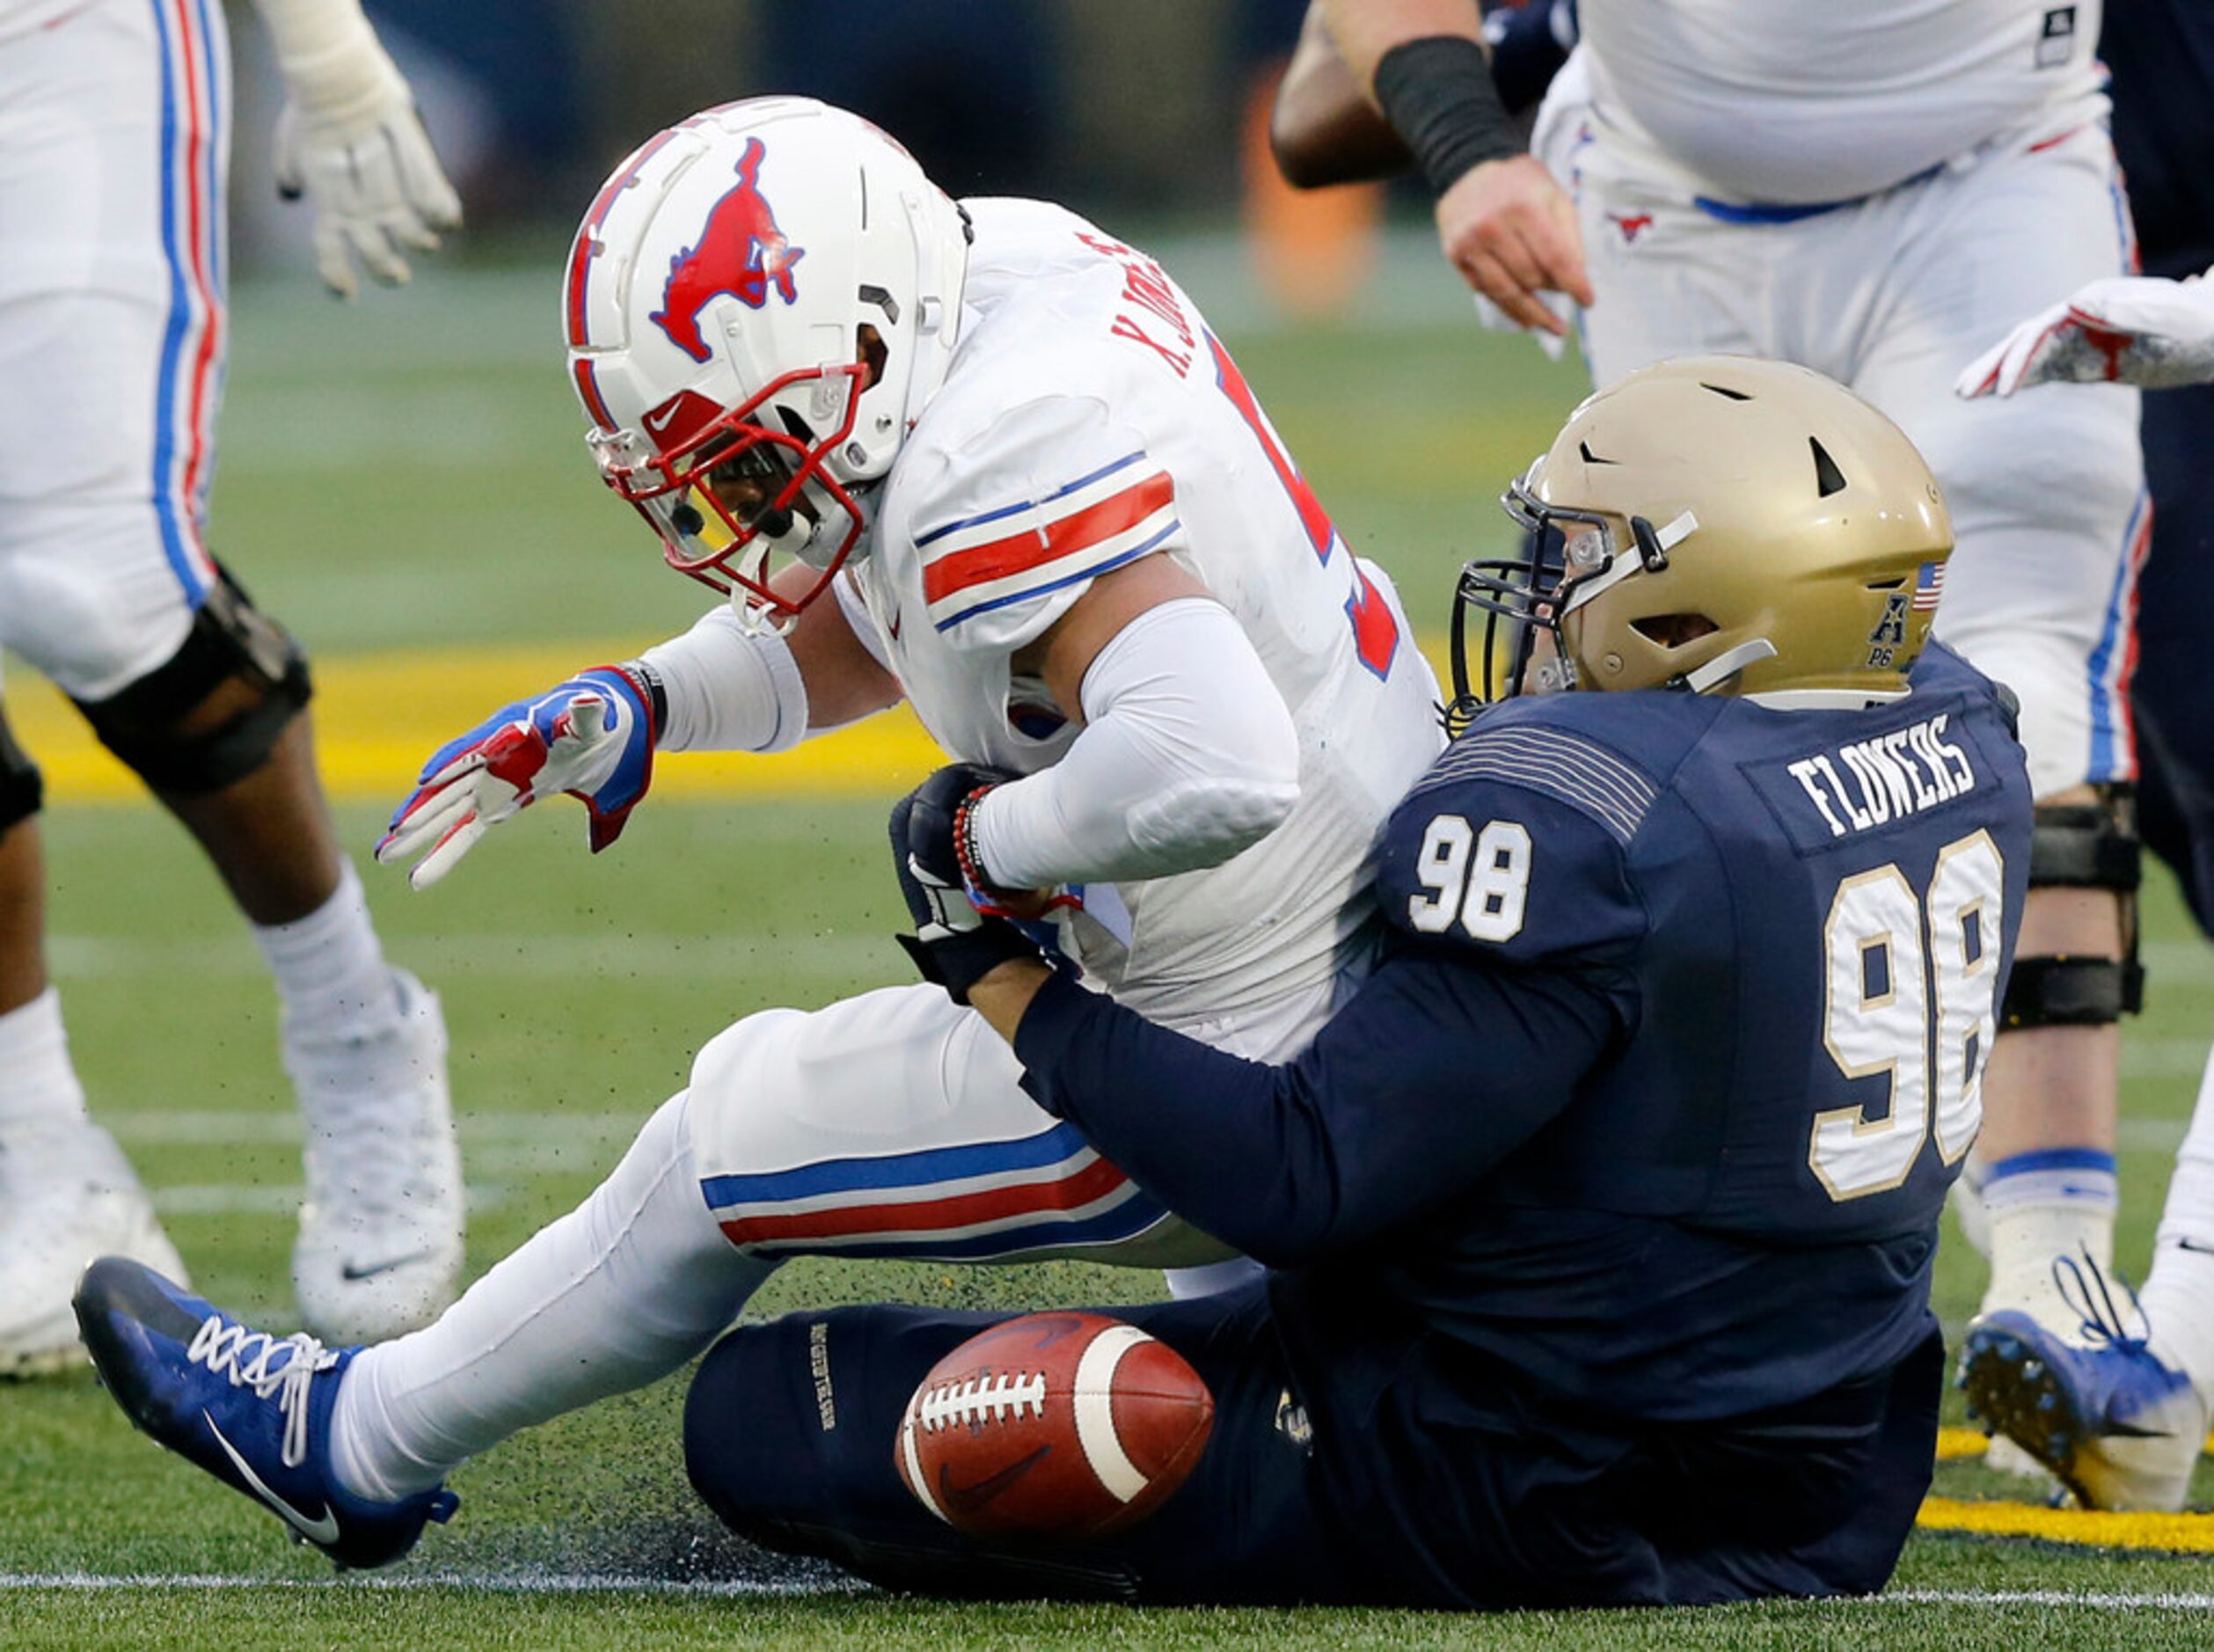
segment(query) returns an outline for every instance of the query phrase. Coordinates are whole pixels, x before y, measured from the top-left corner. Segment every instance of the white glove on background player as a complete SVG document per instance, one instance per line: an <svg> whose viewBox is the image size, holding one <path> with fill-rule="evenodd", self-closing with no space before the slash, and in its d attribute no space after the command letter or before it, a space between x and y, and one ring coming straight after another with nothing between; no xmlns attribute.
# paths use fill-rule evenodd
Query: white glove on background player
<svg viewBox="0 0 2214 1652"><path fill-rule="evenodd" d="M357 289L354 258L382 283L403 283L411 274L402 249L430 251L441 245L437 230L460 225L462 208L418 117L410 89L360 10L359 0L256 0L269 29L290 98L277 127L275 167L278 189L287 199L309 198L316 214L313 238L319 273L332 291L350 298Z"/></svg>
<svg viewBox="0 0 2214 1652"><path fill-rule="evenodd" d="M2083 287L2067 301L2028 319L1963 370L1954 388L1965 399L1988 395L2008 396L2025 386L2054 382L2083 383L2118 382L2154 389L2214 381L2214 286L2200 276L2177 281L2131 277L2103 279Z"/></svg>

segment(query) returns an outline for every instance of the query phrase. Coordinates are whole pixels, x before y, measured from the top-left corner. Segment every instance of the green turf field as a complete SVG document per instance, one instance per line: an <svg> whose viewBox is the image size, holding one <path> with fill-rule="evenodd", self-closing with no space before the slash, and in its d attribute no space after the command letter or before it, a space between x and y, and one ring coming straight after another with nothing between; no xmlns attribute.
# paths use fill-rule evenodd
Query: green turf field
<svg viewBox="0 0 2214 1652"><path fill-rule="evenodd" d="M1919 1532L1890 1596L1874 1602L1686 1613L1460 1619L1381 1612L1187 1612L896 1601L763 1561L721 1537L683 1487L676 1430L681 1380L552 1426L463 1471L459 1518L379 1581L334 1583L320 1558L282 1543L276 1523L135 1435L87 1377L0 1388L0 1645L216 1645L264 1638L335 1645L1096 1644L1955 1647L2214 1644L2214 1524L2096 1526L2048 1515L2032 1539ZM559 367L552 274L440 281L344 311L288 291L243 296L217 508L219 543L265 603L308 638L334 682L353 656L406 647L641 640L685 625L699 603L589 472ZM698 1042L749 1009L820 1000L906 976L888 937L900 906L881 863L882 809L905 781L887 775L881 800L657 798L609 855L588 858L575 811L535 810L426 896L390 874L367 873L390 951L444 993L473 1195L471 1261L481 1269L584 1193L683 1076ZM253 949L182 837L150 811L62 798L50 813L53 955L93 1104L141 1165L201 1287L252 1318L284 1322L297 1135L275 1057L273 1007ZM1451 292L1417 292L1409 325L1292 335L1236 311L1232 264L1217 254L1218 316L1248 376L1350 537L1394 568L1420 624L1439 628L1454 561L1505 535L1488 500L1557 423L1580 380L1467 325ZM2148 902L2153 1006L2128 1038L2123 1260L2138 1270L2214 1017L2214 966L2162 882ZM1155 1292L1154 1277L1064 1265L1000 1270L800 1262L777 1277L756 1309L894 1296L970 1307L1127 1300ZM1939 1310L1956 1332L1980 1289L1980 1268L1955 1246L1941 1260ZM340 805L347 839L365 849L406 777ZM2007 1497L2013 1489L1968 1459L1942 1466L1938 1491L1955 1501ZM425 744L490 709L467 702ZM2197 1543L2196 1559L2145 1546Z"/></svg>

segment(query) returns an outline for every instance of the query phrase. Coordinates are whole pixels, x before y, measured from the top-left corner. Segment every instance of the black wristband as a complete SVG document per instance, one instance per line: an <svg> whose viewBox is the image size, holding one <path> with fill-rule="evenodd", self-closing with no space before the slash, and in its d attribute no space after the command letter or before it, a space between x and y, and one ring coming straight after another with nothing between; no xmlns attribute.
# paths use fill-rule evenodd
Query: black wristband
<svg viewBox="0 0 2214 1652"><path fill-rule="evenodd" d="M669 714L668 697L663 681L658 671L641 658L627 661L621 669L630 673L644 686L648 698L651 724L650 731L657 743L665 731Z"/></svg>
<svg viewBox="0 0 2214 1652"><path fill-rule="evenodd" d="M1379 61L1373 79L1374 94L1384 116L1414 154L1434 193L1441 195L1475 165L1522 154L1525 150L1494 82L1483 47L1470 38L1449 34L1420 38L1392 47Z"/></svg>
<svg viewBox="0 0 2214 1652"><path fill-rule="evenodd" d="M945 934L927 941L904 933L894 936L924 980L945 990L955 1004L968 1005L968 989L983 976L1005 961L1026 960L1045 961L1038 947L1012 925L998 919L988 919L973 929Z"/></svg>

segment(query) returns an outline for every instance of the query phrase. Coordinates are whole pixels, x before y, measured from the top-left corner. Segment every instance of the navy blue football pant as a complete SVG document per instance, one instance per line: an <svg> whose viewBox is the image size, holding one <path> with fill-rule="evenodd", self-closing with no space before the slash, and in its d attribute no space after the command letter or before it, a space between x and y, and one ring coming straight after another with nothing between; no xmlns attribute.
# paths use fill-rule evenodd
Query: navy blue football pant
<svg viewBox="0 0 2214 1652"><path fill-rule="evenodd" d="M1141 1327L1179 1352L1205 1380L1217 1405L1212 1433L1200 1462L1181 1488L1137 1526L1092 1544L990 1546L963 1536L924 1509L898 1477L894 1457L899 1424L911 1394L938 1360L989 1326L1015 1316L881 1305L798 1313L730 1333L705 1360L686 1402L685 1451L692 1483L722 1521L749 1540L780 1552L825 1557L874 1583L936 1595L1112 1598L1158 1603L1328 1601L1349 1597L1341 1549L1324 1530L1304 1429L1298 1427L1261 1285L1209 1297L1098 1311Z"/></svg>
<svg viewBox="0 0 2214 1652"><path fill-rule="evenodd" d="M1456 1607L1693 1602L1874 1591L1888 1580L1931 1478L1944 1354L1936 1332L1896 1368L1772 1415L1706 1427L1610 1430L1589 1420L1541 1416L1509 1376L1471 1370L1443 1400L1457 1424L1423 1429L1424 1402L1313 1427L1288 1369L1260 1284L1212 1297L1107 1310L1176 1349L1206 1380L1217 1404L1214 1432L1191 1478L1146 1521L1096 1544L988 1545L961 1536L906 1491L893 1464L898 1425L911 1393L938 1359L1002 1316L886 1305L795 1314L727 1335L702 1363L686 1406L685 1449L692 1483L726 1525L763 1547L828 1559L877 1584L936 1595L1112 1598L1156 1604L1365 1604Z"/></svg>
<svg viewBox="0 0 2214 1652"><path fill-rule="evenodd" d="M2140 827L2146 843L2175 872L2202 929L2214 936L2214 692L2210 692L2209 645L2214 641L2214 385L2149 392L2143 398L2143 434L2147 477L2155 510L2152 551L2139 582L2138 659L2131 695L2140 753Z"/></svg>

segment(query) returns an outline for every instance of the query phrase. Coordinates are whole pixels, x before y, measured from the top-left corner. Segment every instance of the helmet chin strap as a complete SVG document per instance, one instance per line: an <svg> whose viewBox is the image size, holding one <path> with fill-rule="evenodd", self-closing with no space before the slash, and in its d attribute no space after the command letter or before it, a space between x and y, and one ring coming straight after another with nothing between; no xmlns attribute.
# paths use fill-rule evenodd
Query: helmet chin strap
<svg viewBox="0 0 2214 1652"><path fill-rule="evenodd" d="M1648 530L1641 518L1633 518L1636 555L1616 552L1604 572L1578 581L1564 611L1571 612L1626 579L1651 567L1656 571L1666 567L1666 552L1689 537L1699 527L1695 515L1686 509L1659 530Z"/></svg>
<svg viewBox="0 0 2214 1652"><path fill-rule="evenodd" d="M1680 680L1682 686L1695 694L1707 692L1756 662L1777 656L1779 650L1767 639L1754 639L1727 650L1706 663L1684 675Z"/></svg>

